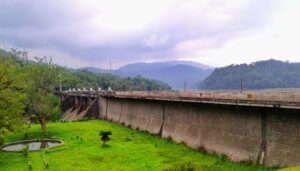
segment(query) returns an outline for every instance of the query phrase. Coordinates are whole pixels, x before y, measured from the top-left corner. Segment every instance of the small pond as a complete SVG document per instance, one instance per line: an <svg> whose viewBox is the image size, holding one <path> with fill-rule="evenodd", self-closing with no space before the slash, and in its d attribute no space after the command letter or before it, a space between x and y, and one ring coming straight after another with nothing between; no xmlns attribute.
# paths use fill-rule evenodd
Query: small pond
<svg viewBox="0 0 300 171"><path fill-rule="evenodd" d="M29 151L36 151L47 148L52 148L63 144L63 141L51 139L45 139L41 140L29 140L12 143L2 146L1 149L3 151L22 151L28 144L29 148Z"/></svg>

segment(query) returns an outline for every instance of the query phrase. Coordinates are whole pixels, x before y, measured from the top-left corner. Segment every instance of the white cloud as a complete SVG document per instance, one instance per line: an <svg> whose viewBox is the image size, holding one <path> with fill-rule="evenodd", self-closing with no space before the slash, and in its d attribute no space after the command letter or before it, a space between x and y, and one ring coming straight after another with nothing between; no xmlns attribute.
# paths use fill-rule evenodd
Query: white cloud
<svg viewBox="0 0 300 171"><path fill-rule="evenodd" d="M48 48L34 49L26 49L26 51L30 54L28 54L30 59L34 59L34 57L41 57L45 56L45 54L52 54L50 55L46 55L48 57L52 58L53 62L56 64L66 67L79 68L85 66L89 66L100 67L96 65L84 60L77 57L71 56L70 55L63 52L58 51L54 48L46 47Z"/></svg>
<svg viewBox="0 0 300 171"><path fill-rule="evenodd" d="M276 0L241 0L237 1L227 0L143 0L130 0L126 1L118 0L59 0L55 1L47 0L42 1L34 0L22 1L4 0L3 6L0 12L0 40L21 48L29 49L40 56L53 56L59 64L77 67L89 65L96 66L106 66L102 63L110 56L114 61L116 66L132 62L168 60L178 59L183 60L192 60L216 66L221 66L233 63L249 62L269 58L275 58L283 60L299 61L299 54L297 46L299 38L298 30L300 30L299 22L296 18L300 13L298 9L299 1L295 0L284 1Z"/></svg>
<svg viewBox="0 0 300 171"><path fill-rule="evenodd" d="M185 41L178 44L174 50L178 58L181 59L198 61L204 63L215 66L223 66L232 64L249 63L261 60L266 60L271 58L285 61L300 62L300 53L299 48L300 34L298 34L300 27L300 23L297 18L299 14L298 6L300 5L300 1L289 1L284 4L273 13L272 13L267 25L260 29L256 30L246 30L241 32L230 39L223 45L219 46L217 41L213 38Z"/></svg>

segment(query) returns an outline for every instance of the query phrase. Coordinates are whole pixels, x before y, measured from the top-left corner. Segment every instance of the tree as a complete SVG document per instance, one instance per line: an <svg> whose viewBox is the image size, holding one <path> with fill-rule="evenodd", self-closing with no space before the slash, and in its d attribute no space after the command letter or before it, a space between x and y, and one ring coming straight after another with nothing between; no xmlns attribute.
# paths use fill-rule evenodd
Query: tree
<svg viewBox="0 0 300 171"><path fill-rule="evenodd" d="M25 89L24 75L16 65L16 61L12 57L8 56L0 56L0 145L4 143L4 137L8 134L6 133L12 132L16 130L22 126L23 116L24 111L25 107L24 103L26 98L26 96L23 90Z"/></svg>
<svg viewBox="0 0 300 171"><path fill-rule="evenodd" d="M101 139L103 143L102 144L103 148L105 146L106 142L110 140L110 137L108 136L112 135L112 132L110 131L100 131L99 136L101 136Z"/></svg>
<svg viewBox="0 0 300 171"><path fill-rule="evenodd" d="M28 108L31 118L38 120L40 122L43 134L46 135L46 127L47 121L57 117L60 113L60 102L59 98L53 95L53 93L58 84L57 85L58 79L58 75L59 75L57 67L52 63L51 59L45 58L36 58L37 63L29 66L30 73L30 87L28 90Z"/></svg>

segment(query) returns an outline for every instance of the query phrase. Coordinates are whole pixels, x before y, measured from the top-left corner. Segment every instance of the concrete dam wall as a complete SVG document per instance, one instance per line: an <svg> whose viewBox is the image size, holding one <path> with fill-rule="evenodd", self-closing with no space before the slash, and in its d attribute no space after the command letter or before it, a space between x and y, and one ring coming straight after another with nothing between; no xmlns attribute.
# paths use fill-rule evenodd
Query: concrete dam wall
<svg viewBox="0 0 300 171"><path fill-rule="evenodd" d="M63 106L65 111L82 111L76 116L102 119L124 125L131 128L148 132L165 138L169 138L178 143L183 143L192 148L197 149L205 149L208 151L227 155L231 160L238 161L249 161L270 166L295 166L300 165L300 110L296 108L282 108L278 106L271 107L228 104L206 103L152 99L127 98L123 98L111 96L93 96L90 100L86 97L66 96L63 101ZM68 118L67 113L65 118Z"/></svg>
<svg viewBox="0 0 300 171"><path fill-rule="evenodd" d="M284 109L276 109L219 105L213 104L182 103L180 102L166 102L150 100L121 99L115 98L105 98L101 97L98 101L99 109L99 118L114 122L135 129L146 131L152 134L160 135L164 138L170 138L174 141L180 143L184 143L188 146L195 149L201 148L221 154L225 154L231 159L235 161L251 160L253 162L273 166L293 166L300 165L300 114L298 110Z"/></svg>

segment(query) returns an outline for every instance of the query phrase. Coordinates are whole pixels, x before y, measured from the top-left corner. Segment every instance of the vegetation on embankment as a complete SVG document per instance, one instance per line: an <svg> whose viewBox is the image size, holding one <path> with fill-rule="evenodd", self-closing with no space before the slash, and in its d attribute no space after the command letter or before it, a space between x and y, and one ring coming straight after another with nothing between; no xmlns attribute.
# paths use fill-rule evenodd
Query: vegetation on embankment
<svg viewBox="0 0 300 171"><path fill-rule="evenodd" d="M46 137L54 137L62 140L66 143L62 146L44 151L34 152L30 152L27 158L22 152L17 153L11 152L0 152L0 170L12 171L17 170L26 170L30 167L34 170L44 170L48 166L47 170L138 170L159 170L180 168L184 165L186 167L194 168L194 170L225 170L253 171L266 170L273 170L275 169L259 166L246 165L239 163L227 161L223 155L215 156L207 155L191 149L182 144L178 144L147 133L129 129L129 128L105 121L96 120L94 121L58 123L48 123L48 133ZM41 130L39 125L33 125L27 132L27 139L34 139L43 137ZM112 131L111 140L102 148L102 142L99 136L99 131ZM24 139L24 132L9 137L7 141L11 142Z"/></svg>

